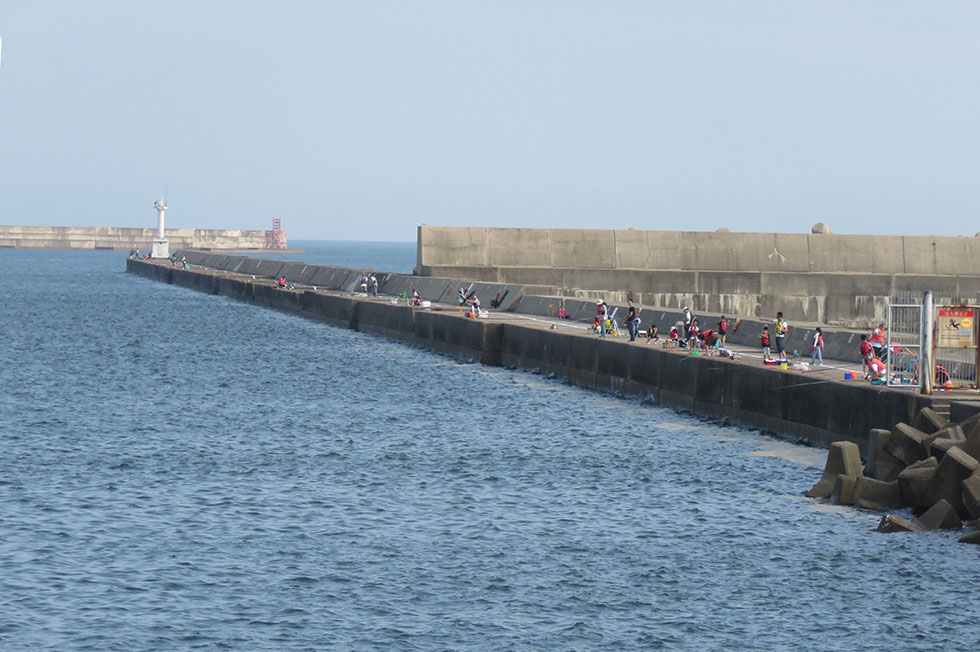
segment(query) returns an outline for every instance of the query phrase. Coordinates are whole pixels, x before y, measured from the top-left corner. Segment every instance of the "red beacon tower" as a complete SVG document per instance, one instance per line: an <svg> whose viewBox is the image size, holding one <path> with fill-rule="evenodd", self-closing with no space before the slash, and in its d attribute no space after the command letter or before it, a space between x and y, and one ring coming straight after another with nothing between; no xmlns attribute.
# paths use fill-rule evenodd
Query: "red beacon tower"
<svg viewBox="0 0 980 652"><path fill-rule="evenodd" d="M265 247L267 249L288 249L287 243L286 234L281 228L281 218L274 217L272 230L267 232L267 237Z"/></svg>

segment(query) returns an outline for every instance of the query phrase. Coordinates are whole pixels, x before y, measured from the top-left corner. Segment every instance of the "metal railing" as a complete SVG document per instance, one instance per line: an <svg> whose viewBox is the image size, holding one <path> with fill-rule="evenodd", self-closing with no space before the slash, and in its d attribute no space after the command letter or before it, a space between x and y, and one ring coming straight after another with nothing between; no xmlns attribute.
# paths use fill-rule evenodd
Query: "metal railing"
<svg viewBox="0 0 980 652"><path fill-rule="evenodd" d="M980 300L975 296L933 294L934 300L933 320L935 326L931 355L934 367L933 387L938 388L978 388L978 368L979 368L976 319L980 314ZM888 365L887 384L891 386L918 385L924 335L922 331L923 316L922 293L914 291L901 291L892 296L887 309ZM972 335L959 338L941 337L941 331L964 325L962 319L968 320L963 331L972 331ZM969 320L974 320L972 327Z"/></svg>
<svg viewBox="0 0 980 652"><path fill-rule="evenodd" d="M887 385L892 386L918 386L918 368L921 357L922 337L922 303L911 303L897 304L889 303L887 310Z"/></svg>

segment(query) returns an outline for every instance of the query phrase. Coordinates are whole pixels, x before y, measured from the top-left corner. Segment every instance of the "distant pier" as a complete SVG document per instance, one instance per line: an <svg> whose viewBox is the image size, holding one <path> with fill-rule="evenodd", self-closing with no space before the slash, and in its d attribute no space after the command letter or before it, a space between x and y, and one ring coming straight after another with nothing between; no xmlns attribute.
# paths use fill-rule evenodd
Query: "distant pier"
<svg viewBox="0 0 980 652"><path fill-rule="evenodd" d="M24 226L0 225L0 249L104 250L119 250L128 251L132 249L149 250L156 233L154 228L43 226ZM217 229L165 229L165 236L169 241L171 250L186 249L196 249L230 251L265 251L269 230ZM281 253L297 253L297 251L277 249Z"/></svg>

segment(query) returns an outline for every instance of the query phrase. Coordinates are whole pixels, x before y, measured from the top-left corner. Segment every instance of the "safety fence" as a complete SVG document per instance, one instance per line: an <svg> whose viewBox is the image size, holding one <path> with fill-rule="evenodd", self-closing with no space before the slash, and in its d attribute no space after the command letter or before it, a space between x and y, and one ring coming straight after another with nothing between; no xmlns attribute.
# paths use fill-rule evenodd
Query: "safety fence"
<svg viewBox="0 0 980 652"><path fill-rule="evenodd" d="M934 384L935 388L977 388L980 365L977 320L980 315L980 300L975 296L953 296L934 293L933 336ZM888 356L888 372L887 383L892 386L918 385L923 341L922 292L904 292L893 296L887 310Z"/></svg>

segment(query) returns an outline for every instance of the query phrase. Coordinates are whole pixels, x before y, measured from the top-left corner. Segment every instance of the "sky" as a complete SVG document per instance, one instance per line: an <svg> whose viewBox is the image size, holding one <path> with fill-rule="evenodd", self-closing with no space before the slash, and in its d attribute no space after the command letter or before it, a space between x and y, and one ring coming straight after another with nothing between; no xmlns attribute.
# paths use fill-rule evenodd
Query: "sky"
<svg viewBox="0 0 980 652"><path fill-rule="evenodd" d="M169 227L266 229L276 215L292 239L414 241L417 225L664 229L805 232L821 221L838 233L975 235L980 223L980 2L842 1L467 0L89 1L4 0L0 5L0 224L155 226L154 200L167 193Z"/></svg>

